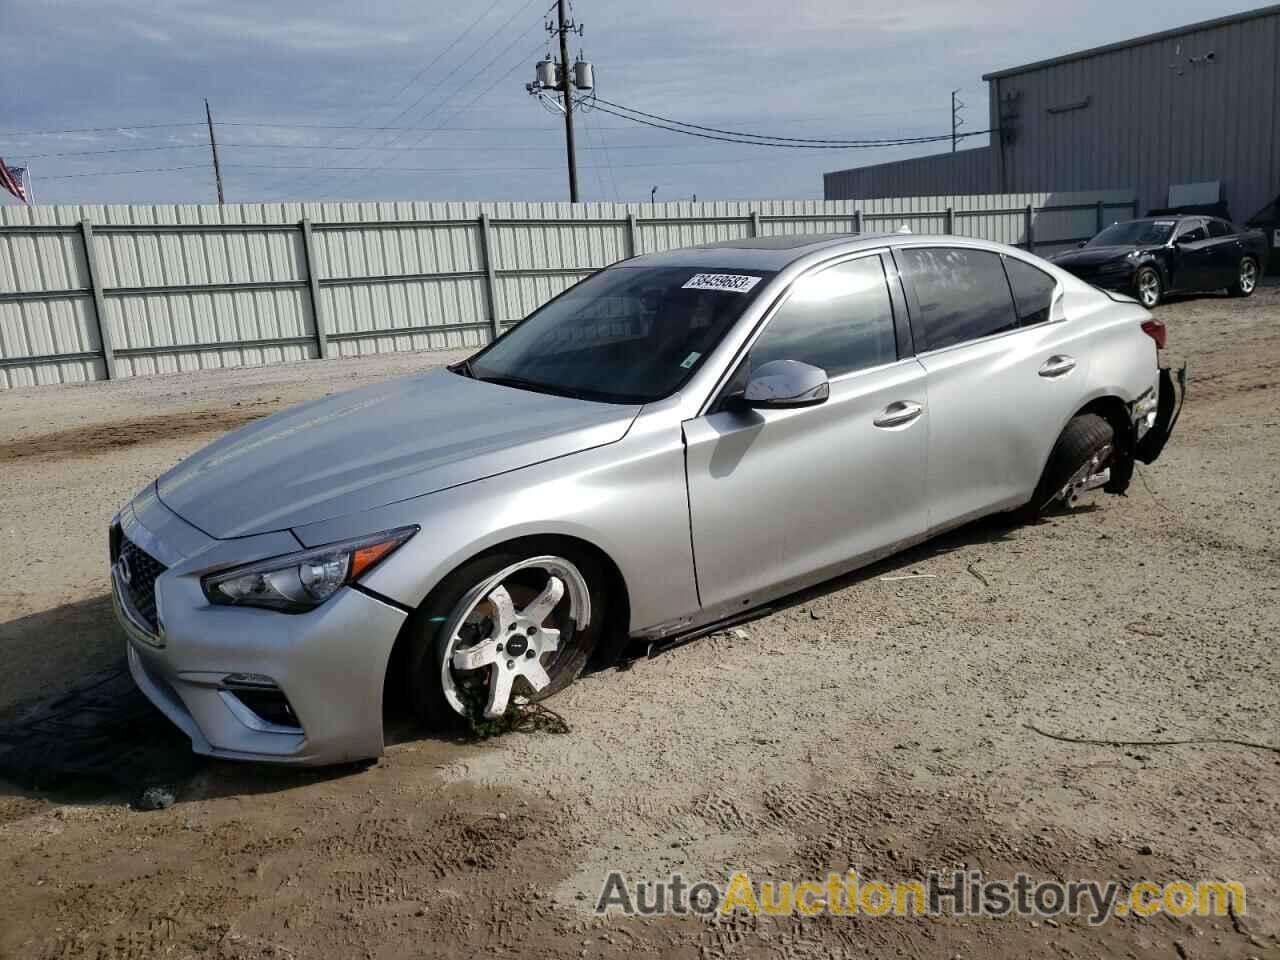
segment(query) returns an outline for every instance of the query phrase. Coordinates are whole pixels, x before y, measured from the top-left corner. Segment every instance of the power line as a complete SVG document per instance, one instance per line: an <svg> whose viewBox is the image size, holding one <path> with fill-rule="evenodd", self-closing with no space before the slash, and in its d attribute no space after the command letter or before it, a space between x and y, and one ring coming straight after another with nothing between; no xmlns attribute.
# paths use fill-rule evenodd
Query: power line
<svg viewBox="0 0 1280 960"><path fill-rule="evenodd" d="M109 171L100 171L55 175L42 175L41 180L53 180L127 175L156 173L200 169L207 169L206 165L186 165L172 167Z"/></svg>
<svg viewBox="0 0 1280 960"><path fill-rule="evenodd" d="M507 53L536 26L536 24L523 31L518 35L492 59L460 85L448 96L424 115L421 119L425 121L427 117L431 116L449 101L455 97L475 80L481 76ZM467 108L509 75L516 68L522 65L524 60L526 60L528 55L525 55L515 66L487 88L461 108L456 109L441 125L439 129L444 129L447 125L461 110ZM414 145L419 144L426 139L432 131L428 130L425 134L414 141ZM397 136L388 141L388 145L392 144L400 138ZM534 48L534 52L541 48L542 44L540 43ZM454 71L455 75L459 71L462 65L459 65L459 70ZM497 34L496 33L489 38L490 39ZM510 19L507 23L511 23Z"/></svg>
<svg viewBox="0 0 1280 960"><path fill-rule="evenodd" d="M156 123L136 125L118 125L102 127L84 128L74 128L54 130L0 131L0 136L16 137L108 132L179 127L194 127L203 126L203 122L174 122L170 123Z"/></svg>
<svg viewBox="0 0 1280 960"><path fill-rule="evenodd" d="M838 144L860 144L914 142L923 140L946 139L950 136L919 138L821 138L809 137L801 138L766 135L729 130L680 121L632 108L603 99L597 96L593 100L621 110L667 124L739 138L749 138L753 140L778 141L795 143Z"/></svg>
<svg viewBox="0 0 1280 960"><path fill-rule="evenodd" d="M502 24L487 37L460 63L441 80L427 90L416 100L405 108L390 121L392 125L418 107L432 91L440 88L444 81L455 75L523 12L534 0L525 0ZM473 80L474 76L466 81L441 103L433 107L421 118L419 122L434 114L445 102L464 88ZM388 146L400 139L400 134L397 134L381 146ZM365 139L366 144L370 143L377 134ZM507 46L499 55L500 58L511 47ZM293 184L293 189L297 188L299 184ZM518 36L511 46L520 39ZM530 32L526 30L520 36ZM499 59L495 57L491 63Z"/></svg>
<svg viewBox="0 0 1280 960"><path fill-rule="evenodd" d="M503 1L496 0L477 17L459 34L424 68L389 101L376 109L378 110L390 105L439 62L449 53ZM391 119L387 128L367 128L371 131L357 146L364 147L373 142L381 131L389 128L416 108L429 93L440 86L440 81L433 86L429 86L418 99L409 104ZM533 0L527 1L506 21L495 32L501 31L509 22ZM268 185L268 189L277 189L282 185L278 183L273 185ZM390 142L394 142L397 137L393 136ZM291 186L297 188L297 184Z"/></svg>
<svg viewBox="0 0 1280 960"><path fill-rule="evenodd" d="M600 195L601 199L607 198L608 194L601 166L597 164L595 167L596 179L600 189ZM583 129L586 139L591 141L591 133L585 122L584 117ZM586 146L581 149L587 149Z"/></svg>
<svg viewBox="0 0 1280 960"><path fill-rule="evenodd" d="M388 106L400 97L456 47L462 40L500 4L503 0L496 0L488 7L459 34L454 39L391 98L378 109Z"/></svg>
<svg viewBox="0 0 1280 960"><path fill-rule="evenodd" d="M360 127L349 125L327 124L301 124L233 121L218 121L218 126L271 127L290 129L360 129L376 131L432 132L447 129L442 126L394 126ZM479 131L546 130L546 126L526 125L504 125L500 126L471 126L446 128L455 131ZM625 130L630 128L622 125L607 128L615 130Z"/></svg>
<svg viewBox="0 0 1280 960"><path fill-rule="evenodd" d="M111 154L205 148L208 143L194 143L192 144L152 146L143 147L115 148L97 150L60 152L40 154L19 154L24 160L92 156Z"/></svg>
<svg viewBox="0 0 1280 960"><path fill-rule="evenodd" d="M594 132L600 144L604 157L609 180L612 186L612 190L616 203L621 200L606 139L603 132L597 127ZM588 112L583 117L583 127L590 137L593 125ZM589 146L584 149L590 150L594 147Z"/></svg>
<svg viewBox="0 0 1280 960"><path fill-rule="evenodd" d="M465 104L455 109L443 123L439 129L443 130L448 128L448 123L462 112L470 108L480 99L489 93L524 64L530 54L525 54L518 60L503 74L487 87ZM526 30L520 35L492 61L472 78L477 77L507 52L530 31ZM423 136L407 149L427 149L417 146L429 137ZM541 41L532 52L536 52L542 45ZM463 89L468 84L464 84L459 90Z"/></svg>
<svg viewBox="0 0 1280 960"><path fill-rule="evenodd" d="M405 172L459 172L476 173L509 172L537 170L561 170L562 166L535 166L529 165L507 166L470 166L455 167L392 166L377 168L382 172L394 173ZM227 169L304 170L322 169L328 172L364 172L370 168L363 166L329 166L322 168L306 165L236 163L225 165ZM716 166L755 161L750 158L740 158L709 160L667 161L615 164L614 168L658 167L703 165Z"/></svg>
<svg viewBox="0 0 1280 960"><path fill-rule="evenodd" d="M289 129L356 129L374 131L430 132L448 129L452 131L478 131L545 130L546 126L485 126L453 127L435 126L431 127L411 126L388 126L366 127L354 125L326 124L300 124L267 122L225 121L219 120L217 126L271 127ZM630 128L623 126L606 128L616 130L625 130Z"/></svg>
<svg viewBox="0 0 1280 960"><path fill-rule="evenodd" d="M46 136L85 133L104 133L182 127L204 127L203 121L174 121L168 122L137 124L115 124L107 126L42 130L0 130L0 137ZM235 120L216 120L216 126L233 126L294 129L357 130L372 132L438 130L442 127L399 127L391 125L370 126L366 124L314 123L292 123L277 121ZM534 126L509 126L455 127L449 129L473 131L540 130L546 128ZM897 118L900 114L890 113L866 113L862 114L847 114L845 116ZM622 126L596 129L628 129ZM387 102L373 111L382 109L391 104ZM405 89L419 78L415 77ZM458 38L467 35L465 30ZM392 100L403 94L403 90Z"/></svg>
<svg viewBox="0 0 1280 960"><path fill-rule="evenodd" d="M439 88L444 81L457 74L461 69L467 63L482 49L500 33L515 20L515 18L527 8L535 0L525 0L502 24L487 37L481 43L472 53L452 70L439 82L427 90L416 100L403 110L389 122L392 124L404 117L422 103L432 91ZM448 98L446 100L432 108L422 119L434 113ZM484 18L493 7L491 6L485 13L472 24L473 27ZM471 27L467 27L469 28L461 35L456 39L459 41L470 31ZM394 136L390 142L393 142L398 138ZM455 44L451 44L450 49L458 42L455 40ZM497 5L496 1L493 6ZM462 85L465 87L466 83Z"/></svg>
<svg viewBox="0 0 1280 960"><path fill-rule="evenodd" d="M478 146L474 145L448 146L440 145L359 147L352 145L269 144L262 144L219 141L220 148L263 149L325 151L383 150L397 152L438 151L473 151L478 149L489 150L562 150L560 146L551 146L544 144L522 144L504 143ZM625 149L643 150L648 149L668 150L698 148L699 145L675 148L667 144L635 144L626 146ZM585 147L581 149L604 149L599 147ZM524 64L518 63L512 72ZM195 146L207 146L207 144L199 144Z"/></svg>
<svg viewBox="0 0 1280 960"><path fill-rule="evenodd" d="M442 129L451 120L493 89L523 64L528 57L527 53L508 70L482 91L461 107L457 108L442 124ZM451 99L464 89L475 79L481 75L500 59L534 28L530 27L517 36L487 64L455 90L450 96ZM419 145L431 134L427 133L419 137L408 149L419 149ZM447 99L433 109L425 116L431 116ZM385 165L376 165L370 169L377 170L386 169ZM380 148L394 149L390 142ZM533 52L542 46L540 42Z"/></svg>
<svg viewBox="0 0 1280 960"><path fill-rule="evenodd" d="M946 134L923 137L840 142L776 142L765 140L750 140L699 132L671 126L619 112L597 103L593 108L626 120L663 130L716 141L793 149L866 149L931 143L950 140L952 135ZM983 130L959 135L960 139L995 132L992 130Z"/></svg>
<svg viewBox="0 0 1280 960"><path fill-rule="evenodd" d="M219 149L299 150L312 151L355 151L359 150L405 152L432 151L448 152L486 150L556 151L563 149L556 145L500 143L483 145L431 145L405 146L399 145L366 147L355 145L276 143L253 143L219 140ZM72 158L130 153L196 149L208 148L208 142L187 144L176 144L34 154L17 153L23 160L32 159ZM610 148L606 145L596 146L583 146L578 149L607 152L611 149L638 150L675 150L669 143L651 144L626 144L621 147ZM593 129L599 142L603 143L604 139L601 126L595 125ZM744 145L768 146L764 144L748 142ZM545 131L545 126L530 129ZM224 125L215 120L215 127ZM520 67L518 62L511 72ZM326 168L316 165L317 170ZM455 128L432 128L438 130Z"/></svg>

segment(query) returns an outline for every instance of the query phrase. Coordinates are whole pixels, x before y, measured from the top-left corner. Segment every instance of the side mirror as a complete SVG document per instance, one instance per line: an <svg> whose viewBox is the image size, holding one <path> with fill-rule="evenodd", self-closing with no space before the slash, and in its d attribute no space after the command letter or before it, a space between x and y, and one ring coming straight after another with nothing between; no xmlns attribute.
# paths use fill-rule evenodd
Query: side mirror
<svg viewBox="0 0 1280 960"><path fill-rule="evenodd" d="M1076 245L1078 249L1082 249L1086 247L1089 241L1079 241Z"/></svg>
<svg viewBox="0 0 1280 960"><path fill-rule="evenodd" d="M774 360L766 363L752 371L741 399L742 404L750 408L772 409L810 406L823 403L829 396L829 386L826 372L818 367L792 360Z"/></svg>

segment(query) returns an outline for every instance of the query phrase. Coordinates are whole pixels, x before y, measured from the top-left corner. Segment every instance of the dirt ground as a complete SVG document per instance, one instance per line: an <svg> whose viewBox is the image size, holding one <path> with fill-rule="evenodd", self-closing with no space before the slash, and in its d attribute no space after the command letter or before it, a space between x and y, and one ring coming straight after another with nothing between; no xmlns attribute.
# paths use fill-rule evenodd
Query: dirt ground
<svg viewBox="0 0 1280 960"><path fill-rule="evenodd" d="M208 762L180 786L176 805L141 813L122 789L86 786L39 793L0 783L0 956L9 958L595 956L712 957L1280 957L1280 753L1206 739L1280 744L1280 529L1280 288L1266 287L1246 303L1215 297L1171 303L1157 311L1170 327L1170 359L1190 361L1190 400L1171 446L1122 499L1098 494L1082 510L1025 528L977 524L805 595L775 614L632 666L589 675L553 702L571 732L514 734L476 744L424 739L405 728L382 760L369 768L301 772ZM403 355L0 394L3 572L0 609L0 715L119 662L123 642L106 602L106 521L149 479L226 428L303 399L406 372L448 357ZM1248 885L1247 913L1218 919L1124 918L1093 927L1082 919L596 917L590 911L609 869L653 882L673 873L722 882L736 868L762 879L818 879L853 868L865 879L910 879L933 867L976 869L993 879L1238 880ZM1181 746L1098 746L1055 741L1027 726L1058 735L1119 741L1194 740Z"/></svg>

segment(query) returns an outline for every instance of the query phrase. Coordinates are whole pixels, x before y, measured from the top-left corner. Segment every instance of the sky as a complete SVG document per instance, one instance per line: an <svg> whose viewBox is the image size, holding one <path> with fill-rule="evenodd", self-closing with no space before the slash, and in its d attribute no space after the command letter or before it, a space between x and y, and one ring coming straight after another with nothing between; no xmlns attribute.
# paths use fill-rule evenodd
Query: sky
<svg viewBox="0 0 1280 960"><path fill-rule="evenodd" d="M568 200L562 119L523 89L548 46L543 24L549 0L366 0L0 0L0 158L10 165L29 164L37 203L214 202L216 197L204 110L205 97L213 110L227 202L278 200ZM983 73L1251 8L1252 4L1209 5L1200 0L1087 0L1031 4L1006 0L792 0L575 0L573 14L585 29L570 47L594 64L598 96L646 112L707 126L787 137L862 139L949 135L951 90L960 89L965 130L985 130L989 116ZM651 129L587 107L576 113L582 200L640 200L700 199L822 198L822 172L950 149L949 143L874 149L809 150L722 143ZM985 135L961 143L985 146Z"/></svg>

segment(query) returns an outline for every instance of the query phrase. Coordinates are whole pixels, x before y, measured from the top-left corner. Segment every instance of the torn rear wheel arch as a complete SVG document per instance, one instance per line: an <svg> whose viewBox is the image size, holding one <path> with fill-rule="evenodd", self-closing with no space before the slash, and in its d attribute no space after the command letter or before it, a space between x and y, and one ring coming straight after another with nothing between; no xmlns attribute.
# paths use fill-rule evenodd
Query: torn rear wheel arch
<svg viewBox="0 0 1280 960"><path fill-rule="evenodd" d="M1110 479L1103 488L1108 493L1123 494L1130 484L1134 470L1137 441L1136 428L1132 418L1131 406L1118 396L1110 395L1094 399L1073 414L1072 419L1087 414L1095 414L1103 418L1112 427L1114 435L1114 447L1110 465L1111 469Z"/></svg>

